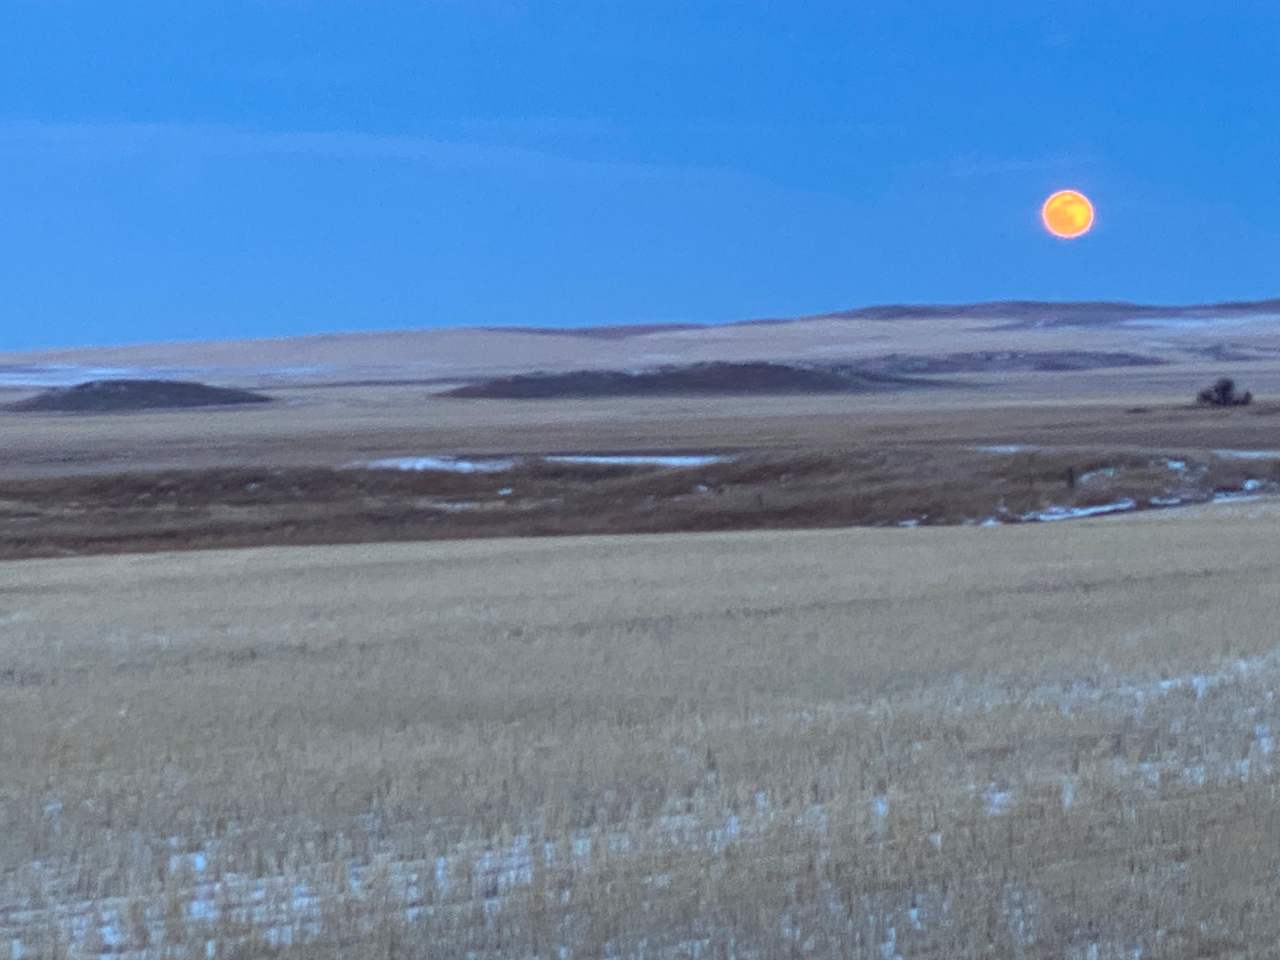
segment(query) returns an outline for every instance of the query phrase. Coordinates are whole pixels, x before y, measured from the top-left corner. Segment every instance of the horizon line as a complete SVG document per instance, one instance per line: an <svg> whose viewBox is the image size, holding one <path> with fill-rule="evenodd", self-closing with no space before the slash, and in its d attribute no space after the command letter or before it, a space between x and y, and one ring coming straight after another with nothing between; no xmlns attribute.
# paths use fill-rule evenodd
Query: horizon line
<svg viewBox="0 0 1280 960"><path fill-rule="evenodd" d="M823 320L845 320L936 319L983 316L1000 319L999 309L1019 308L1023 310L1132 310L1141 315L1173 311L1186 316L1201 311L1260 312L1280 309L1280 296L1252 299L1236 299L1182 303L1156 303L1121 299L1065 300L1009 298L969 301L894 301L814 313L717 321L674 321L598 323L565 326L516 323L450 324L361 329L346 329L259 336L205 337L68 344L12 349L0 347L0 357L168 346L192 346L202 344L271 343L442 332L478 331L520 333L537 335L598 336L614 332L624 337L672 331L755 325L775 325Z"/></svg>

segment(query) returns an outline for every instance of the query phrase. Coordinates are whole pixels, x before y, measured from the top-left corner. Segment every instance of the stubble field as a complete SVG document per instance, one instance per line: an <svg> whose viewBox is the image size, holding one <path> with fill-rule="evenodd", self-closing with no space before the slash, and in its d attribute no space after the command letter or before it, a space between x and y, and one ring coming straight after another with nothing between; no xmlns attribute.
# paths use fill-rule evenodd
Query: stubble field
<svg viewBox="0 0 1280 960"><path fill-rule="evenodd" d="M1269 957L1279 937L1280 823L1273 737L1280 728L1276 515L1268 503L1240 503L1129 517L989 529L839 530L365 545L23 561L0 564L0 956L644 957L1097 958Z"/></svg>

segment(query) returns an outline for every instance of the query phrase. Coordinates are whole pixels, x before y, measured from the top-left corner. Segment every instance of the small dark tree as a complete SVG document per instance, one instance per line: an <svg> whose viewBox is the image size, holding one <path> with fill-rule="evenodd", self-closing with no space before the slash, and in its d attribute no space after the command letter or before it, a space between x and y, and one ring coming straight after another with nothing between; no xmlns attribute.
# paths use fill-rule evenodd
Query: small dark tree
<svg viewBox="0 0 1280 960"><path fill-rule="evenodd" d="M1230 378L1219 378L1211 387L1200 391L1197 396L1197 404L1225 407L1249 405L1252 401L1252 394L1249 390L1242 394L1237 394L1234 381Z"/></svg>

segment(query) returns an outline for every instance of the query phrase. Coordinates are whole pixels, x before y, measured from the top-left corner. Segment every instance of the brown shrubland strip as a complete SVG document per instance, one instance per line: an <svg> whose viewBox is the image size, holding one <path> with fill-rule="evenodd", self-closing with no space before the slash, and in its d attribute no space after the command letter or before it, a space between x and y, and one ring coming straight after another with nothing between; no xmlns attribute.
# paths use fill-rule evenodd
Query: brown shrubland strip
<svg viewBox="0 0 1280 960"><path fill-rule="evenodd" d="M1250 479L1280 486L1280 460L1222 460L1205 451L1159 453L1121 449L1023 450L1007 455L964 447L920 446L869 450L810 450L740 454L730 461L682 469L571 464L532 459L502 473L465 474L436 471L293 469L214 469L0 482L0 558L227 547L497 537L761 529L978 523L991 517L1006 523L1048 507L1092 506L1130 499L1143 508L1154 499L1206 500L1219 490L1238 490ZM1170 470L1167 457L1184 459L1187 469Z"/></svg>

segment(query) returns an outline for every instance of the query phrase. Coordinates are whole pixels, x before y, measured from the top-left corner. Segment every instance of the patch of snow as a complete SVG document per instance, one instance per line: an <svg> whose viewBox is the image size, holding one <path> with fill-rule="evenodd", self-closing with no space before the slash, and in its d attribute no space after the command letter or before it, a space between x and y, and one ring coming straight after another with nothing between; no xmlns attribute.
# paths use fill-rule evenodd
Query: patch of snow
<svg viewBox="0 0 1280 960"><path fill-rule="evenodd" d="M1209 688L1219 682L1222 677L1218 676L1211 677L1201 674L1189 675L1191 676L1171 678L1159 681L1157 685L1158 690L1165 693L1188 687L1194 690L1196 700L1202 699Z"/></svg>
<svg viewBox="0 0 1280 960"><path fill-rule="evenodd" d="M107 947L114 948L118 948L124 944L126 939L122 931L117 928L114 924L106 923L99 928L99 934L103 942Z"/></svg>
<svg viewBox="0 0 1280 960"><path fill-rule="evenodd" d="M1215 456L1221 459L1244 460L1257 460L1280 459L1280 450L1254 450L1232 449L1216 449L1212 451Z"/></svg>
<svg viewBox="0 0 1280 960"><path fill-rule="evenodd" d="M1273 752L1274 746L1274 741L1267 724L1256 724L1254 730L1254 736L1260 750L1265 756L1269 756Z"/></svg>
<svg viewBox="0 0 1280 960"><path fill-rule="evenodd" d="M1013 806L1014 796L1013 791L999 790L993 784L983 794L984 808L985 814L989 817L1003 816Z"/></svg>
<svg viewBox="0 0 1280 960"><path fill-rule="evenodd" d="M1154 789L1158 787L1160 782L1160 768L1154 763L1145 761L1138 764L1138 771L1144 782L1148 788Z"/></svg>
<svg viewBox="0 0 1280 960"><path fill-rule="evenodd" d="M516 462L512 459L497 458L477 459L465 459L446 456L424 456L417 457L387 458L360 463L353 465L369 469L389 469L409 471L437 471L469 474L500 472L513 468Z"/></svg>
<svg viewBox="0 0 1280 960"><path fill-rule="evenodd" d="M188 905L187 910L188 916L191 920L198 921L216 922L219 911L214 901L208 898L196 897Z"/></svg>
<svg viewBox="0 0 1280 960"><path fill-rule="evenodd" d="M447 857L441 856L436 858L435 869L435 887L442 892L446 892L450 889L449 862Z"/></svg>
<svg viewBox="0 0 1280 960"><path fill-rule="evenodd" d="M207 868L208 861L205 853L199 851L192 853L171 855L168 860L168 869L171 874L181 869L183 865L188 865L194 874L202 874Z"/></svg>
<svg viewBox="0 0 1280 960"><path fill-rule="evenodd" d="M347 468L386 469L413 471L435 471L470 474L477 473L496 473L513 469L520 460L514 457L467 458L444 455L431 455L385 458L348 464ZM730 458L716 455L611 455L565 454L535 458L554 463L564 463L627 466L656 466L674 468L702 466L725 461Z"/></svg>
<svg viewBox="0 0 1280 960"><path fill-rule="evenodd" d="M510 496L514 492L512 487L505 487L498 490L498 496L502 497L506 497Z"/></svg>
<svg viewBox="0 0 1280 960"><path fill-rule="evenodd" d="M885 939L880 945L880 952L882 960L897 960L896 947L896 929L890 925L885 931Z"/></svg>
<svg viewBox="0 0 1280 960"><path fill-rule="evenodd" d="M1083 507L1072 507L1054 506L1042 511L1036 511L1022 515L1023 521L1034 521L1047 522L1095 516L1127 511L1135 509L1137 505L1133 499L1127 498L1112 503Z"/></svg>
<svg viewBox="0 0 1280 960"><path fill-rule="evenodd" d="M676 468L702 466L722 462L727 458L716 455L596 455L576 454L548 456L541 458L549 462L600 465L649 465Z"/></svg>
<svg viewBox="0 0 1280 960"><path fill-rule="evenodd" d="M980 446L976 448L980 452L1009 455L1027 451L1035 451L1041 448L1031 445L1005 444L1007 445L992 445Z"/></svg>
<svg viewBox="0 0 1280 960"><path fill-rule="evenodd" d="M1248 502L1254 502L1261 499L1259 495L1237 492L1216 492L1213 497L1213 503Z"/></svg>
<svg viewBox="0 0 1280 960"><path fill-rule="evenodd" d="M1023 946L1031 944L1035 938L1035 918L1038 911L1038 898L1033 892L1009 886L1003 891L1002 906L1008 929L1015 942Z"/></svg>
<svg viewBox="0 0 1280 960"><path fill-rule="evenodd" d="M476 501L435 501L431 503L431 508L442 510L446 512L453 513L464 512L478 508L481 504Z"/></svg>
<svg viewBox="0 0 1280 960"><path fill-rule="evenodd" d="M1079 482L1084 483L1089 483L1099 477L1114 478L1118 473L1118 469L1114 467L1106 467L1095 470L1086 472L1080 475Z"/></svg>

